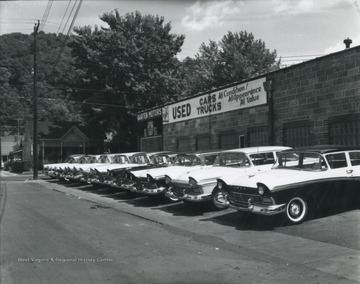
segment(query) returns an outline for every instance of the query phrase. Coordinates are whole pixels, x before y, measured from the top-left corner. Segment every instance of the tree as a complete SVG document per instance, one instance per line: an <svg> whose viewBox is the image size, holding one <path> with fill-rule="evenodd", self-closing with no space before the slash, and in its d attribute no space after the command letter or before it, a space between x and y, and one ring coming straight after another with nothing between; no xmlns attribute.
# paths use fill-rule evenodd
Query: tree
<svg viewBox="0 0 360 284"><path fill-rule="evenodd" d="M55 62L65 37L64 35L46 34L42 32L37 35L38 92L39 100L38 99L39 120L64 121L78 121L82 119L80 109L76 107L73 103L66 100L71 90L67 87L72 80L74 71L70 63L72 59L68 47L63 50L60 62ZM0 116L17 121L19 119L25 120L33 114L33 58L34 53L33 44L34 40L33 35L27 35L19 33L13 33L0 36L0 65L2 69L0 76L1 84L0 88L1 108Z"/></svg>
<svg viewBox="0 0 360 284"><path fill-rule="evenodd" d="M11 76L10 71L6 68L0 66L0 122L1 120L0 128L0 136L6 133L11 134L15 133L16 129L18 129L14 127L17 125L17 120L23 118L25 110L24 106L20 102L18 94L15 89L9 83Z"/></svg>
<svg viewBox="0 0 360 284"><path fill-rule="evenodd" d="M90 104L87 110L89 117L98 120L102 128L108 131L115 131L123 133L124 137L130 137L134 127L129 122L136 112L140 110L162 104L170 100L177 99L181 82L177 72L180 64L175 56L179 52L184 40L184 36L172 34L170 23L165 23L164 18L150 15L143 15L139 12L131 13L121 16L116 9L99 17L110 27L101 29L97 27L93 30L88 26L74 29L76 34L69 45L72 49L76 68L81 71L78 82L80 87L87 91L77 93L77 99L84 100L85 103Z"/></svg>
<svg viewBox="0 0 360 284"><path fill-rule="evenodd" d="M279 69L280 61L276 62L277 54L275 50L271 52L265 47L265 43L261 40L256 40L252 34L245 31L238 33L228 32L219 43L210 40L209 45L202 44L194 60L188 59L183 67L183 71L186 75L184 79L187 84L187 95L202 92L228 84L241 81L267 73L273 70Z"/></svg>

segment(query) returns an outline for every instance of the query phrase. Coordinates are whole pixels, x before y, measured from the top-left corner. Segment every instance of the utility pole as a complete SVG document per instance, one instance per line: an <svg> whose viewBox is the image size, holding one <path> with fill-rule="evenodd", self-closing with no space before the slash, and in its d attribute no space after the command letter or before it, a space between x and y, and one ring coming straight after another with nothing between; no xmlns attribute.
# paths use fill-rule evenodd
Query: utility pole
<svg viewBox="0 0 360 284"><path fill-rule="evenodd" d="M34 180L38 179L38 126L37 99L37 47L37 43L36 39L39 27L40 22L38 20L38 22L34 27L34 75L33 79L34 81L33 92L34 90L33 99L33 178Z"/></svg>

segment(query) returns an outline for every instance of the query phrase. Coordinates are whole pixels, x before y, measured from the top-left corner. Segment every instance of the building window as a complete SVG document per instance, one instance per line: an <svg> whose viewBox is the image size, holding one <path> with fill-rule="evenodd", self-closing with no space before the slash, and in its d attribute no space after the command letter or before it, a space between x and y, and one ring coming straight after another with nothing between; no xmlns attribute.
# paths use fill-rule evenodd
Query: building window
<svg viewBox="0 0 360 284"><path fill-rule="evenodd" d="M163 149L162 140L162 136L155 136L151 137L141 138L141 151L151 152L162 151Z"/></svg>
<svg viewBox="0 0 360 284"><path fill-rule="evenodd" d="M301 126L297 127L290 128L284 128L284 145L291 147L298 147L309 146L310 134L310 127L308 126Z"/></svg>
<svg viewBox="0 0 360 284"><path fill-rule="evenodd" d="M238 134L234 133L233 134L229 133L227 134L223 134L219 136L219 139L220 149L225 150L225 149L229 149L238 148L239 144L239 138Z"/></svg>
<svg viewBox="0 0 360 284"><path fill-rule="evenodd" d="M269 139L269 135L267 130L257 130L259 131L248 132L249 141L249 145L254 146L264 146L270 144L268 143Z"/></svg>
<svg viewBox="0 0 360 284"><path fill-rule="evenodd" d="M269 145L269 138L270 140L269 133L269 127L266 125L261 125L257 126L250 127L247 129L248 145L251 146L262 146Z"/></svg>
<svg viewBox="0 0 360 284"><path fill-rule="evenodd" d="M329 143L335 145L333 144L342 145L359 145L360 143L360 120L345 120L343 121L329 122Z"/></svg>
<svg viewBox="0 0 360 284"><path fill-rule="evenodd" d="M305 121L298 121L285 123L283 126L283 145L291 147L302 147L312 145L311 142L313 138L310 132L312 125L313 127L313 122L312 122L308 120L303 120Z"/></svg>
<svg viewBox="0 0 360 284"><path fill-rule="evenodd" d="M182 138L178 138L177 143L177 148L179 152L188 151L192 150L191 149L190 145L190 141L189 137L180 137Z"/></svg>
<svg viewBox="0 0 360 284"><path fill-rule="evenodd" d="M210 140L210 135L208 134L201 134L203 135L198 135L196 138L196 150L206 150L211 149Z"/></svg>

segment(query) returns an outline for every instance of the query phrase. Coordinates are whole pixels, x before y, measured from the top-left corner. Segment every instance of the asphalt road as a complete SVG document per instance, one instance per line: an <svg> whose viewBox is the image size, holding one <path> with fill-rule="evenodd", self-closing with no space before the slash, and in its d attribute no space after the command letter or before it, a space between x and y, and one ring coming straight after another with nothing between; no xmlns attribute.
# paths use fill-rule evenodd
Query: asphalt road
<svg viewBox="0 0 360 284"><path fill-rule="evenodd" d="M162 200L130 195L107 188L97 189L91 186L67 183L46 179L32 181L31 176L3 174L0 183L0 283L189 283L360 283L360 244L359 227L360 213L358 209L349 208L341 212L327 211L321 212L313 219L296 226L284 225L282 219L240 214L230 209L222 211L212 211L206 206L191 206L181 203L169 203Z"/></svg>

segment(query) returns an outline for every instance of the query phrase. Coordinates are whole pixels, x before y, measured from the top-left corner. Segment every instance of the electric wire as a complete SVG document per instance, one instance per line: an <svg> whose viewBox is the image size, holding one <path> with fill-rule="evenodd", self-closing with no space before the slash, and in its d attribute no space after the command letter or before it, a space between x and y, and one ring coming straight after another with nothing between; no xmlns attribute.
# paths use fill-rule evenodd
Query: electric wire
<svg viewBox="0 0 360 284"><path fill-rule="evenodd" d="M78 0L75 0L71 10L69 14L65 24L62 31L62 34L64 34L65 29L68 24L69 20L70 20L71 16L72 15L76 5L77 1Z"/></svg>
<svg viewBox="0 0 360 284"><path fill-rule="evenodd" d="M62 18L61 22L57 31L57 34L59 34L59 32L64 20L67 13L72 0L69 0L69 1L64 14Z"/></svg>
<svg viewBox="0 0 360 284"><path fill-rule="evenodd" d="M74 15L72 21L70 25L66 36L60 50L54 65L54 67L57 66L58 62L59 62L61 55L65 47L71 31L75 22L79 11L83 0L80 0ZM77 2L77 0L76 0L74 6L72 7L75 7L75 5ZM70 18L70 15L69 16Z"/></svg>
<svg viewBox="0 0 360 284"><path fill-rule="evenodd" d="M48 17L53 3L53 0L49 0L46 7L41 23L39 29L40 31L44 31L43 30L46 24L47 20Z"/></svg>

